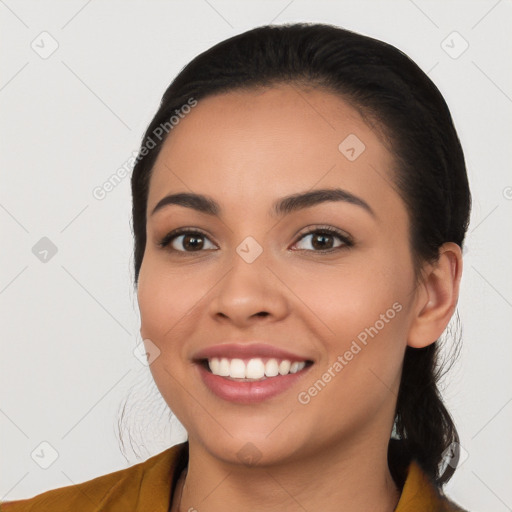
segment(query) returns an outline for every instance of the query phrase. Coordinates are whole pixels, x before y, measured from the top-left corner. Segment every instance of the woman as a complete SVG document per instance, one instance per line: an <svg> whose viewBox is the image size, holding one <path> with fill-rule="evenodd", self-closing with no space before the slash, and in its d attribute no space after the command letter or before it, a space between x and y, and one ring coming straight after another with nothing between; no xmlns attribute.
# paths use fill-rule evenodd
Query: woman
<svg viewBox="0 0 512 512"><path fill-rule="evenodd" d="M438 340L455 311L462 269L462 247L470 212L470 196L463 153L446 103L433 83L406 55L388 44L329 25L297 24L256 28L222 42L195 58L184 68L165 92L159 109L146 131L132 177L135 276L143 337L153 377L164 399L188 432L188 440L133 467L29 499L3 504L2 510L123 510L184 511L253 510L436 511L463 510L443 495L442 488L452 475L458 459L458 434L436 386Z"/></svg>

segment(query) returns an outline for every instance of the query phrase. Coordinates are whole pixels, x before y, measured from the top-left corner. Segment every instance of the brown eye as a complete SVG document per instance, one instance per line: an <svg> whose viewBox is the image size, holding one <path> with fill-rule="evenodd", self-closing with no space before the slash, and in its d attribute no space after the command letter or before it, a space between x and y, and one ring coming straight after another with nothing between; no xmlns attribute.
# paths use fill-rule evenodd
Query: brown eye
<svg viewBox="0 0 512 512"><path fill-rule="evenodd" d="M205 240L209 240L206 235L199 231L182 229L174 231L165 236L159 243L160 247L164 248L170 245L172 250L178 252L199 252L205 248ZM216 248L210 241L212 248Z"/></svg>
<svg viewBox="0 0 512 512"><path fill-rule="evenodd" d="M334 228L318 228L302 235L298 243L311 237L309 244L312 249L307 247L299 248L299 250L309 250L315 252L327 252L343 248L352 246L353 244L347 235L346 235ZM336 246L336 239L339 241Z"/></svg>
<svg viewBox="0 0 512 512"><path fill-rule="evenodd" d="M177 242L180 243L188 250L193 250L191 251L200 250L204 245L204 240L202 235L192 234L182 235L177 238L183 238L181 242Z"/></svg>

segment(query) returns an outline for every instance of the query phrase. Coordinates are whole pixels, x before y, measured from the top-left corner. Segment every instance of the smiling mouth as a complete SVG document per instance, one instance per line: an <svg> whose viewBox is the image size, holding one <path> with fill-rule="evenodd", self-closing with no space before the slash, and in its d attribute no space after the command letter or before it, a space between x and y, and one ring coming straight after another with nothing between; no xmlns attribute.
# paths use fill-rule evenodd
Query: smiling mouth
<svg viewBox="0 0 512 512"><path fill-rule="evenodd" d="M230 358L215 357L210 359L203 359L195 361L210 373L224 378L228 380L240 382L257 382L297 373L312 365L313 361L309 360L301 361L291 361L286 359L268 358L252 358L248 359Z"/></svg>

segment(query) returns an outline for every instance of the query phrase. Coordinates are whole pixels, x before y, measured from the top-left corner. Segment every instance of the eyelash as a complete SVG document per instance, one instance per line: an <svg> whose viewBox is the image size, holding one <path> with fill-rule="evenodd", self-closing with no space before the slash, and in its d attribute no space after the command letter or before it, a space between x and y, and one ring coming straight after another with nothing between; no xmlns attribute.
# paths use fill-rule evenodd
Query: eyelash
<svg viewBox="0 0 512 512"><path fill-rule="evenodd" d="M325 254L331 253L352 247L354 244L351 238L343 232L335 228L328 226L320 226L301 234L300 234L298 239L294 244L294 245L307 236L313 234L325 234L335 236L343 243L340 246L324 250L319 250L299 249L299 251L304 251ZM163 249L167 247L174 239L181 235L186 234L199 235L208 239L208 236L200 230L188 228L179 228L164 236L158 243L158 246ZM193 254L197 252L204 252L203 250L193 251L182 251L170 248L167 249L175 253L179 253L184 256L188 254Z"/></svg>

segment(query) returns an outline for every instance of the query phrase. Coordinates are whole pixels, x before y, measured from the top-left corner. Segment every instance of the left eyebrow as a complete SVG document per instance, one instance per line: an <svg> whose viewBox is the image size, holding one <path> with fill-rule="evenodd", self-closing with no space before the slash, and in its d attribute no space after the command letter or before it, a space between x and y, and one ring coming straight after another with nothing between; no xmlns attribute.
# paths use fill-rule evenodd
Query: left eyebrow
<svg viewBox="0 0 512 512"><path fill-rule="evenodd" d="M348 191L337 188L335 189L319 189L306 192L289 195L279 199L272 205L271 214L275 217L281 217L303 209L309 208L325 202L337 202L341 201L358 206L362 208L374 217L376 217L375 213L368 203ZM205 214L219 217L222 211L220 205L213 199L205 195L192 193L179 193L167 195L160 200L151 213L153 215L166 206L171 205L178 205L184 207L190 208Z"/></svg>
<svg viewBox="0 0 512 512"><path fill-rule="evenodd" d="M319 189L303 193L294 194L280 199L273 205L272 212L273 216L283 216L299 210L311 207L326 202L336 202L343 201L358 206L362 208L375 217L375 213L367 202L351 193L342 189L337 188L335 189Z"/></svg>

